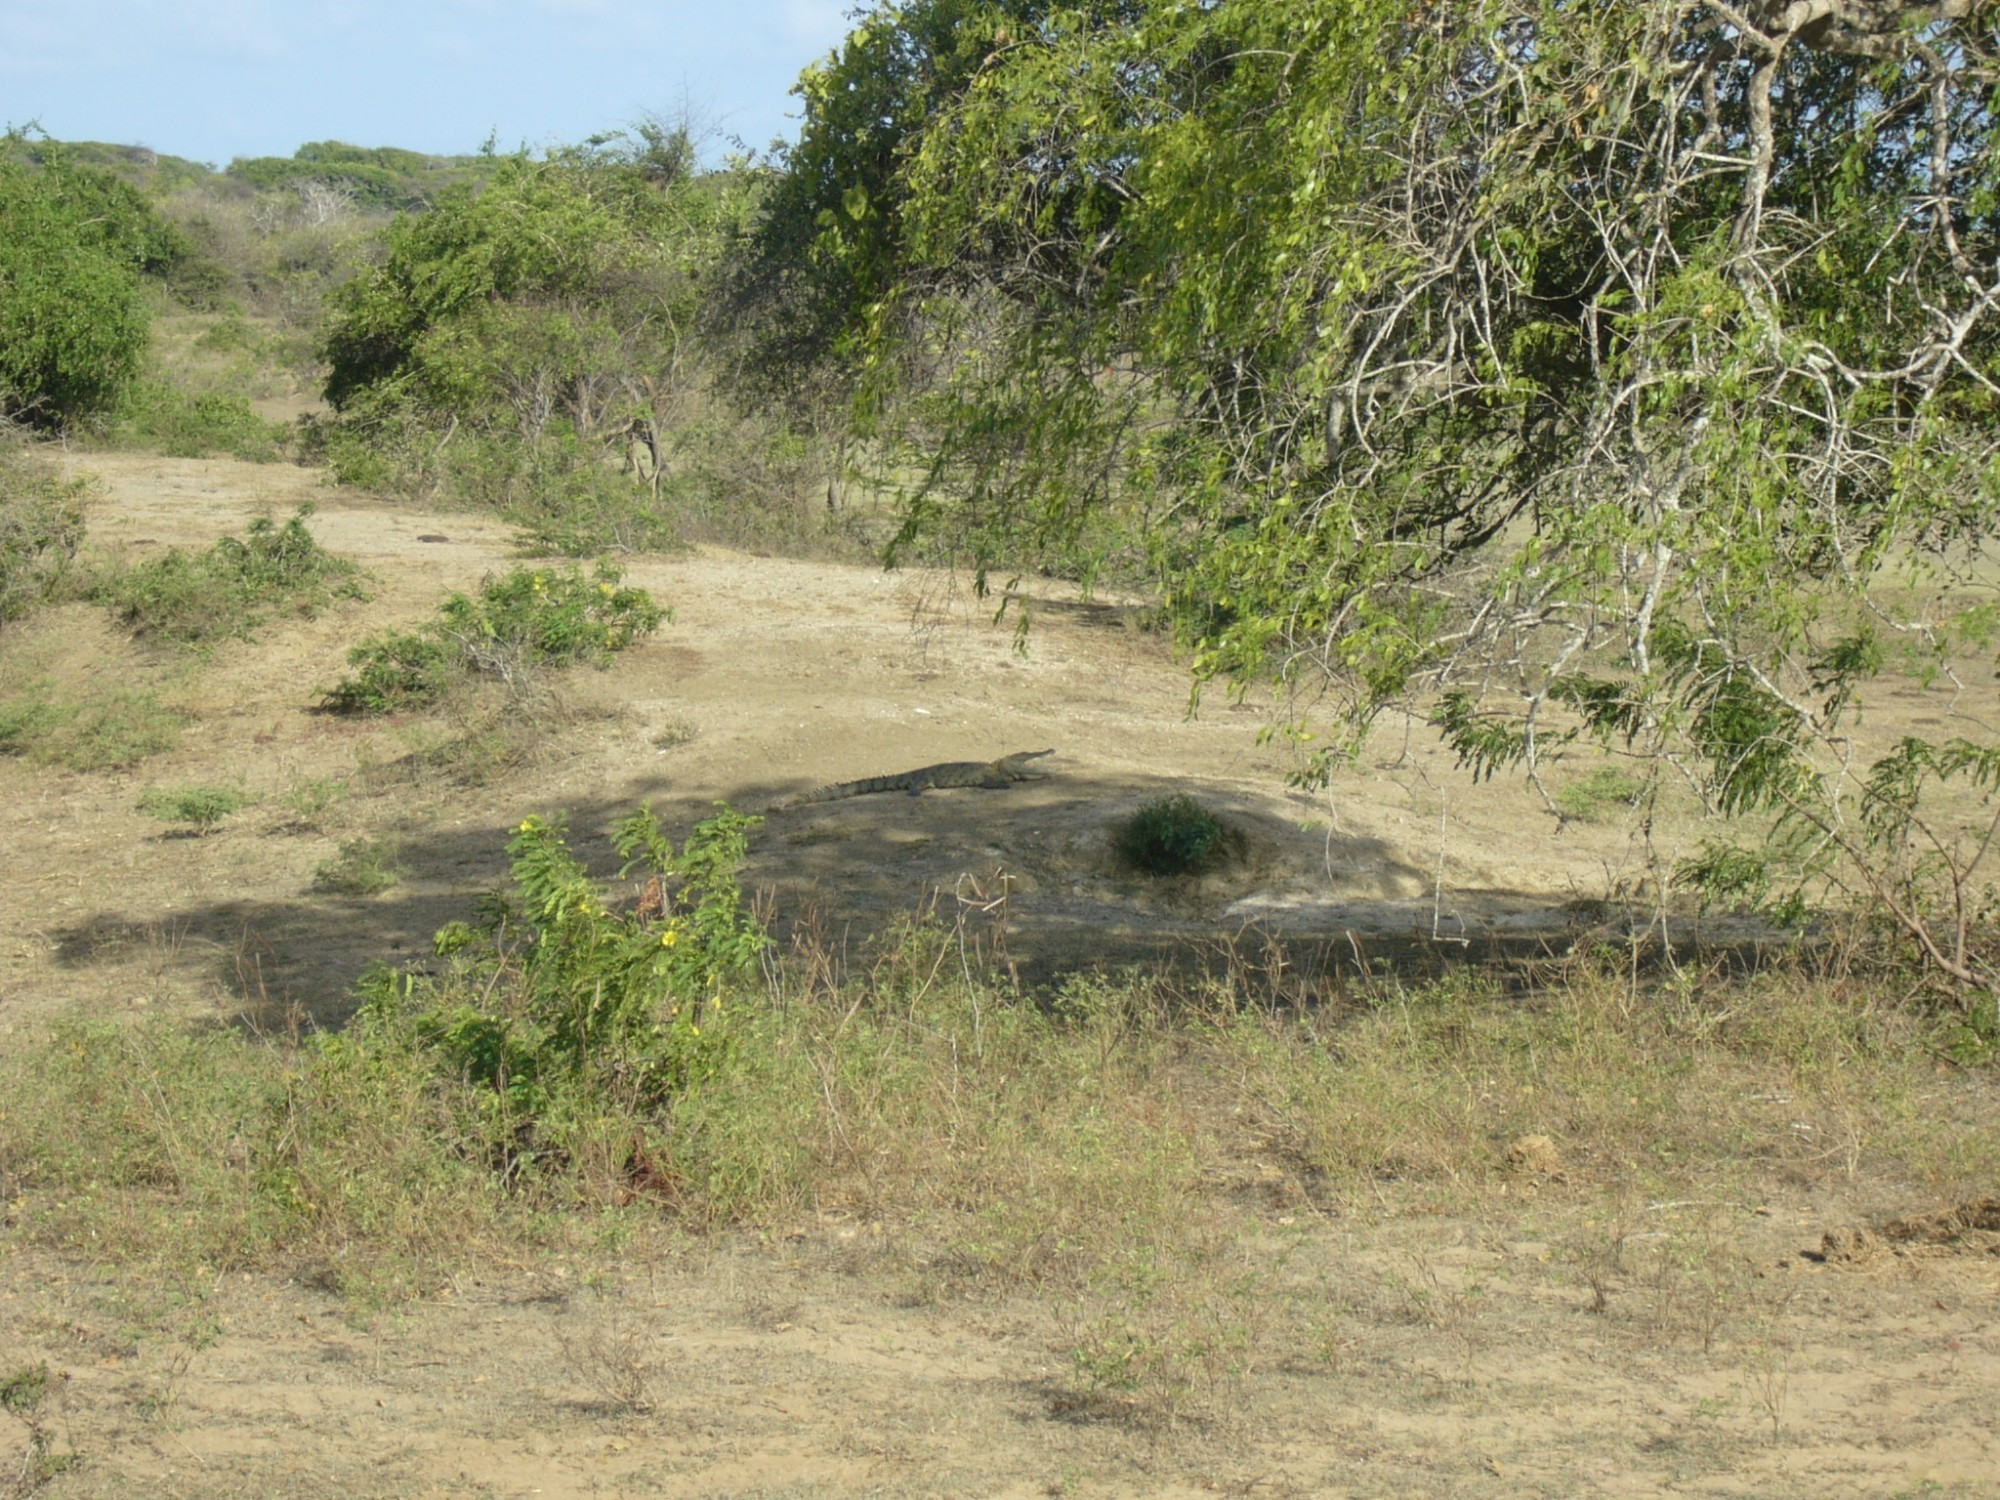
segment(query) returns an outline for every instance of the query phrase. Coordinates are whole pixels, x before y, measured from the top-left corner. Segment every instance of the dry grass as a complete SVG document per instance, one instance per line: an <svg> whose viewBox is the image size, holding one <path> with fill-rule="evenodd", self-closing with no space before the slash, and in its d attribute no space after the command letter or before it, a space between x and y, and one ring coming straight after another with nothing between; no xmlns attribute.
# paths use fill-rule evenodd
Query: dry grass
<svg viewBox="0 0 2000 1500"><path fill-rule="evenodd" d="M1515 995L1471 972L1416 989L1390 983L1297 1012L1254 1005L1227 982L1190 992L1144 976L1081 979L1038 1001L984 979L968 932L921 925L882 947L867 972L841 980L827 954L800 954L724 1007L729 1062L656 1121L609 1097L569 1160L514 1174L507 1114L386 1035L266 1040L212 1028L71 1026L0 1064L0 1169L21 1188L17 1219L47 1242L189 1282L232 1268L288 1264L364 1303L396 1300L472 1268L678 1228L779 1233L801 1220L854 1226L835 1246L846 1269L889 1278L907 1306L1034 1297L1059 1360L1049 1399L1076 1417L1173 1427L1227 1418L1248 1375L1277 1361L1341 1368L1358 1318L1403 1323L1438 1341L1440 1380L1474 1366L1488 1337L1483 1285L1419 1247L1353 1289L1251 1232L1246 1204L1297 1227L1439 1212L1562 1225L1550 1272L1634 1347L1714 1353L1724 1335L1770 1316L1738 1244L1742 1220L1773 1187L1892 1177L1949 1200L2000 1172L2000 1145L1938 1075L1927 1021L1861 984L1826 982L1800 969L1645 985L1587 966ZM656 1328L582 1323L564 1345L571 1369L611 1408L643 1413L656 1379ZM1788 1382L1781 1346L1765 1337L1754 1373L1775 1434Z"/></svg>

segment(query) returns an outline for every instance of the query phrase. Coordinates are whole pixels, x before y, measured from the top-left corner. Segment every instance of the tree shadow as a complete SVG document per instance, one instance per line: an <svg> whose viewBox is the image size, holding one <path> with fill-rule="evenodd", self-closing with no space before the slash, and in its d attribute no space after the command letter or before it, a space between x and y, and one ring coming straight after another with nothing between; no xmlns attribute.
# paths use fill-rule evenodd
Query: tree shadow
<svg viewBox="0 0 2000 1500"><path fill-rule="evenodd" d="M1305 831L1266 802L1179 779L1103 776L1061 770L1047 780L1005 788L878 794L766 815L740 877L768 914L776 943L809 955L834 977L865 970L910 922L927 916L955 927L973 955L998 967L1025 990L1053 992L1075 975L1144 967L1198 980L1223 977L1292 1004L1363 977L1430 975L1464 963L1516 964L1550 957L1581 923L1544 900L1548 923L1441 938L1424 930L1429 902L1307 900L1245 916L1266 886L1306 888L1329 859L1407 885L1424 874L1378 840ZM105 908L52 933L57 966L85 970L164 930L211 950L210 976L236 998L249 1025L338 1029L354 1014L358 980L376 966L425 969L438 928L473 916L480 896L509 886L507 842L529 807L507 814L401 830L396 847L406 878L380 895L338 895L306 887L140 914ZM1224 821L1237 852L1225 869L1161 881L1122 867L1114 850L1116 823L1143 803L1183 790L1202 797ZM638 775L620 793L572 803L566 812L572 852L609 885L621 864L610 840L613 823L650 801L677 842L716 805L675 791L660 775ZM728 801L740 810L769 809L798 783L745 782ZM636 899L637 880L612 899Z"/></svg>

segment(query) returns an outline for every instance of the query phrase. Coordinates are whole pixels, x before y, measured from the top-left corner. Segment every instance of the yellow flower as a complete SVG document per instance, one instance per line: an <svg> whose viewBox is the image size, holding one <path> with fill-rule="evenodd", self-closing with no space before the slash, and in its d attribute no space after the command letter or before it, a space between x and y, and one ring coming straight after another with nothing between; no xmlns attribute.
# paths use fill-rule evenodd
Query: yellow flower
<svg viewBox="0 0 2000 1500"><path fill-rule="evenodd" d="M611 597L614 593L613 585L607 582L599 584L600 593L606 597Z"/></svg>
<svg viewBox="0 0 2000 1500"><path fill-rule="evenodd" d="M531 817L523 821L518 827L517 832L524 834L529 832L532 828L535 820Z"/></svg>
<svg viewBox="0 0 2000 1500"><path fill-rule="evenodd" d="M669 928L661 936L661 944L663 948L671 949L677 943L678 935L676 930Z"/></svg>

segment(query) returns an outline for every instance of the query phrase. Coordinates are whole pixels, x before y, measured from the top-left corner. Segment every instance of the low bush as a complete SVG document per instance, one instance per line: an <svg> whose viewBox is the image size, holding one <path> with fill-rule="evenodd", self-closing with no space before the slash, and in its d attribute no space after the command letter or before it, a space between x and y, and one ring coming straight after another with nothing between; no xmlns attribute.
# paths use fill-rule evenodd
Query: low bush
<svg viewBox="0 0 2000 1500"><path fill-rule="evenodd" d="M283 458L291 430L286 424L266 421L254 412L245 396L217 391L194 392L172 381L149 379L138 382L124 398L120 410L122 435L129 441L156 449L167 456L197 458L219 453L254 462L274 462Z"/></svg>
<svg viewBox="0 0 2000 1500"><path fill-rule="evenodd" d="M391 713L436 703L459 680L483 675L524 691L541 669L583 663L602 664L671 617L645 590L622 586L622 573L603 563L588 577L574 570L516 568L504 577L487 579L476 596L454 592L440 607L439 618L418 631L385 632L351 649L348 664L358 670L322 695L324 707L338 713Z"/></svg>
<svg viewBox="0 0 2000 1500"><path fill-rule="evenodd" d="M366 598L357 566L322 549L305 524L313 509L304 505L282 527L266 516L249 522L244 538L224 537L205 553L172 548L158 558L131 567L104 580L97 589L120 621L137 634L194 646L248 635L276 608L308 617L338 598Z"/></svg>
<svg viewBox="0 0 2000 1500"><path fill-rule="evenodd" d="M141 812L160 821L183 825L197 836L206 835L247 804L248 798L237 788L211 785L194 785L178 788L152 787L143 791L138 805Z"/></svg>
<svg viewBox="0 0 2000 1500"><path fill-rule="evenodd" d="M1555 792L1554 801L1564 816L1585 822L1594 822L1635 806L1647 790L1647 782L1616 766L1599 766Z"/></svg>
<svg viewBox="0 0 2000 1500"><path fill-rule="evenodd" d="M404 878L405 872L394 845L375 839L362 838L343 842L336 858L320 864L315 870L314 889L348 896L369 896L393 888Z"/></svg>
<svg viewBox="0 0 2000 1500"><path fill-rule="evenodd" d="M363 985L368 997L357 1026L356 1045L414 1050L431 1060L440 1081L463 1083L504 1130L511 1147L498 1168L509 1177L575 1170L612 1184L643 1137L662 1138L675 1098L726 1065L735 1031L725 994L762 952L767 939L743 901L735 878L750 833L760 821L725 808L697 826L677 851L647 808L618 823L613 836L628 875L637 869L648 876L648 897L622 912L612 909L566 843L563 819L527 818L511 840L512 891L479 925L455 924L438 933L435 950L450 965L445 976L381 973Z"/></svg>
<svg viewBox="0 0 2000 1500"><path fill-rule="evenodd" d="M425 707L441 698L463 675L463 658L453 645L436 634L394 631L379 635L350 650L348 661L359 670L322 695L322 704L334 713L389 714Z"/></svg>
<svg viewBox="0 0 2000 1500"><path fill-rule="evenodd" d="M1207 867L1221 854L1224 829L1220 820L1193 797L1183 794L1146 804L1121 823L1115 833L1115 845L1122 858L1136 868L1152 876L1172 876L1198 872Z"/></svg>

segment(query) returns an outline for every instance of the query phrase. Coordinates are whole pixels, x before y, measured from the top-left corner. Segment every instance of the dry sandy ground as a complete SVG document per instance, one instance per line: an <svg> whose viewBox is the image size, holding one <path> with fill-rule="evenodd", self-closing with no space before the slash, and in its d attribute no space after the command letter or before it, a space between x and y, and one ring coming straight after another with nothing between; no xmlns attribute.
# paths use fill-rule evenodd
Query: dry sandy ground
<svg viewBox="0 0 2000 1500"><path fill-rule="evenodd" d="M1735 1239L1744 1275L1723 1318L1700 1286L1670 1287L1649 1270L1610 1279L1603 1313L1546 1244L1468 1220L1315 1221L1271 1208L1247 1245L1279 1292L1310 1293L1317 1309L1294 1330L1260 1329L1258 1361L1178 1416L1074 1399L1065 1353L1073 1311L1022 1299L936 1300L855 1227L808 1226L780 1244L658 1257L586 1285L574 1269L509 1283L468 1283L393 1316L371 1317L295 1283L245 1277L207 1296L208 1344L132 1335L129 1293L86 1270L0 1259L0 1330L11 1363L45 1357L62 1375L49 1427L86 1462L48 1490L60 1496L1319 1496L1991 1496L2000 1485L2000 1331L1994 1326L2000 1238L1834 1264L1801 1258L1810 1213L1731 1211L1714 1228ZM645 1410L620 1402L636 1361ZM0 1413L0 1457L22 1444Z"/></svg>
<svg viewBox="0 0 2000 1500"><path fill-rule="evenodd" d="M43 1358L62 1373L54 1431L86 1460L47 1491L59 1495L1523 1495L2000 1493L2000 1236L1979 1229L1814 1261L1824 1231L1922 1206L1907 1185L1801 1175L1754 1204L1631 1205L1631 1223L1601 1229L1635 1258L1593 1288L1563 1245L1583 1202L1551 1180L1544 1203L1482 1218L1455 1201L1384 1203L1378 1216L1331 1218L1286 1189L1275 1167L1236 1163L1242 1261L1268 1280L1274 1322L1247 1368L1169 1414L1074 1401L1063 1364L1080 1310L992 1292L953 1297L864 1225L812 1221L781 1242L682 1250L458 1286L433 1302L370 1318L304 1285L257 1277L202 1292L214 1326L199 1340L133 1333L128 1290L107 1272L0 1244L0 1372ZM525 814L568 809L580 849L605 868L604 829L644 800L681 824L721 799L751 810L825 782L1053 746L1053 778L1008 790L877 796L775 814L759 836L748 880L768 890L781 923L858 954L884 922L932 898L987 907L1004 894L1008 952L1027 978L1278 935L1296 970L1566 948L1646 876L1646 851L1615 825L1556 825L1520 787L1471 784L1423 733L1387 734L1324 794L1287 793L1288 751L1261 739L1266 712L1213 699L1190 718L1183 670L1119 608L1040 589L1026 642L953 578L714 552L631 560L629 569L677 618L609 671L572 677L570 720L535 760L482 786L408 769L440 731L418 723L361 726L311 711L361 635L417 621L515 556L507 528L470 515L426 515L332 489L295 468L104 454L76 460L100 479L92 537L129 555L199 544L310 499L320 540L370 569L374 596L189 662L139 650L84 605L47 613L1 642L10 670L152 682L196 719L181 748L132 775L77 775L0 759L0 1045L62 1010L291 1008L336 1025L366 964L422 953L431 932L501 880L507 834ZM1149 885L1117 868L1107 830L1140 803L1187 790L1226 814L1238 843L1232 868L1199 881ZM212 838L173 837L135 811L144 785L236 781L258 800ZM358 835L398 839L410 878L370 899L315 892L314 871ZM1667 1250L1696 1238L1724 1247L1728 1292L1678 1279ZM619 1402L617 1370L644 1366L650 1410ZM1655 830L1669 859L1701 834L1694 823ZM0 1466L26 1441L0 1412ZM311 817L297 810L315 784L332 800Z"/></svg>

